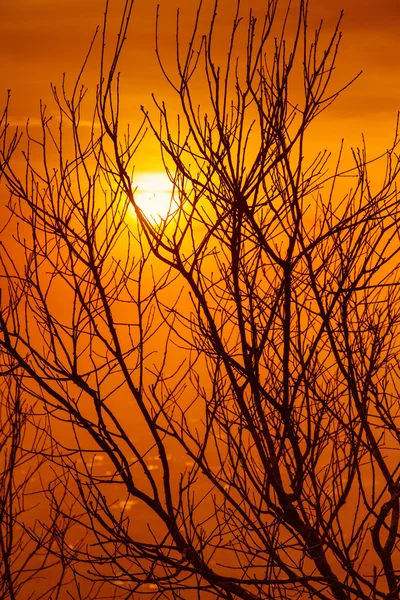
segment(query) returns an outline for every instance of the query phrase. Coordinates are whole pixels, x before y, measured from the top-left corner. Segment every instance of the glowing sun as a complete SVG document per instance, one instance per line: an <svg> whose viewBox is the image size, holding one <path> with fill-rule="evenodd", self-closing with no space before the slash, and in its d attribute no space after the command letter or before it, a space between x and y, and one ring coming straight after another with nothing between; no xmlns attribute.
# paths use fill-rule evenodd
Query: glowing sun
<svg viewBox="0 0 400 600"><path fill-rule="evenodd" d="M135 191L134 196L135 201L146 217L155 220L163 219L176 210L177 206L176 202L173 197L173 186L166 173L160 172L149 172L147 173L138 173L133 180L133 186Z"/></svg>

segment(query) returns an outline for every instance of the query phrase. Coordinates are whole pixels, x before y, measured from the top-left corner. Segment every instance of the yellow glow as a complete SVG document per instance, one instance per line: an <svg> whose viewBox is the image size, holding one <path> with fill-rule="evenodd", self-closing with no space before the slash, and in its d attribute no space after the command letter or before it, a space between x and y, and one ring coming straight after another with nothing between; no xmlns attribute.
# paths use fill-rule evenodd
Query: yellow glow
<svg viewBox="0 0 400 600"><path fill-rule="evenodd" d="M156 220L163 219L176 210L177 206L176 202L173 198L173 186L166 173L160 172L151 172L147 173L139 173L133 178L134 200L147 218Z"/></svg>

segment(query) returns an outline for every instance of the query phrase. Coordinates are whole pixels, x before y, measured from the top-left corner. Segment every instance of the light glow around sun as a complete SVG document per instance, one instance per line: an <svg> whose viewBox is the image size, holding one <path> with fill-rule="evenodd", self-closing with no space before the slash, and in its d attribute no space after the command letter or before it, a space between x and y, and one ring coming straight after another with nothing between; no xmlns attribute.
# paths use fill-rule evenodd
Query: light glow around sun
<svg viewBox="0 0 400 600"><path fill-rule="evenodd" d="M173 186L166 173L162 172L149 172L147 173L138 173L133 177L134 200L147 218L153 220L157 221L165 218L176 210L177 206L176 202L173 198Z"/></svg>

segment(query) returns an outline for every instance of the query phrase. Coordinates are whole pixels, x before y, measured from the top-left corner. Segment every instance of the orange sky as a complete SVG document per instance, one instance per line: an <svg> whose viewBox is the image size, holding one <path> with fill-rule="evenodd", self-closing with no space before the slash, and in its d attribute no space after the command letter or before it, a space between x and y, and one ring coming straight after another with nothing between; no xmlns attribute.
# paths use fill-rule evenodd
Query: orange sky
<svg viewBox="0 0 400 600"><path fill-rule="evenodd" d="M400 107L400 53L398 49L398 28L400 21L400 2L395 0L333 0L321 2L310 0L313 14L322 15L327 23L332 23L342 7L345 11L343 27L344 38L339 64L342 78L352 76L362 69L364 74L329 111L323 126L328 135L344 136L350 144L359 142L361 132L365 133L371 150L382 150L390 143L397 111ZM5 0L0 7L0 60L1 80L0 99L5 98L6 90L11 87L13 95L11 114L14 122L23 124L29 115L34 126L40 97L50 104L49 81L60 83L63 71L73 80L78 70L96 24L101 22L104 4L103 0ZM130 114L123 117L134 122L139 118L139 104L151 107L150 92L157 92L159 98L167 99L170 93L157 67L154 52L154 25L156 4L160 3L163 28L162 42L165 56L173 59L175 10L181 4L185 26L193 15L198 0L136 0L130 34L122 67L124 98ZM243 14L252 6L257 10L261 10L265 0L242 0ZM89 66L85 82L94 84L97 76L96 63L94 58ZM112 0L112 22L119 13L124 0ZM232 0L220 0L221 22L232 4Z"/></svg>
<svg viewBox="0 0 400 600"><path fill-rule="evenodd" d="M399 46L400 0L311 0L313 15L321 14L332 27L342 7L346 11L343 26L344 39L338 66L340 70L339 81L343 82L363 70L363 74L321 119L315 142L327 146L331 142L337 145L344 136L349 144L359 143L364 132L371 154L381 152L391 143L397 112L400 108L400 55ZM29 116L32 128L38 122L39 100L43 99L51 107L50 81L59 85L65 71L72 85L84 57L96 25L101 22L104 6L104 0L0 0L0 105L8 88L12 89L11 124L24 125ZM134 124L140 120L140 104L151 107L151 93L155 92L159 99L169 100L170 92L158 68L154 52L154 25L156 4L160 3L162 24L162 44L167 62L172 66L175 52L174 43L175 11L177 6L183 6L183 19L185 27L193 16L198 0L136 0L128 42L122 64L123 119ZM84 80L93 90L99 74L95 55L90 62ZM137 163L141 170L157 168L157 159L145 152L138 155ZM110 24L112 29L124 0L110 0L111 7ZM243 14L252 4L259 12L268 0L242 0ZM221 21L235 0L221 0ZM207 5L212 0L204 0Z"/></svg>

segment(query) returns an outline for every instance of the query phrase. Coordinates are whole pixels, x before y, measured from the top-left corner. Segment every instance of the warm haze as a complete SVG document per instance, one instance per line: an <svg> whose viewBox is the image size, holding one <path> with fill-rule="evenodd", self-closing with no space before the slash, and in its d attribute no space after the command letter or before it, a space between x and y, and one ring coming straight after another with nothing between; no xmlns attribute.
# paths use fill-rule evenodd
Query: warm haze
<svg viewBox="0 0 400 600"><path fill-rule="evenodd" d="M400 104L398 36L397 25L400 20L400 8L397 0L373 0L366 3L361 0L334 0L327 2L311 2L311 12L317 20L322 17L328 26L334 23L342 9L346 12L342 25L343 39L338 64L339 77L338 84L343 84L362 70L363 74L336 102L322 119L309 139L310 147L319 147L322 139L323 146L337 153L342 137L346 142L347 148L361 144L361 136L365 135L371 155L383 152L392 141L392 131ZM56 2L45 0L21 0L2 3L0 24L0 70L2 74L2 99L6 98L6 91L11 89L12 97L10 115L11 123L23 128L29 118L32 134L39 123L39 101L48 105L48 115L52 114L50 82L60 88L63 72L71 86L86 54L91 37L102 20L104 9L103 0L60 0ZM148 110L153 108L151 94L155 94L157 99L171 103L171 92L162 75L155 54L155 26L156 6L160 7L161 48L166 67L174 70L176 10L180 9L182 25L181 32L188 30L193 23L196 2L173 0L136 0L128 40L121 63L122 76L121 95L123 108L121 118L134 129L142 121L141 106ZM135 163L135 173L155 173L162 169L160 154L151 136L147 135L142 143L142 152L138 153ZM82 83L93 89L98 78L98 62L96 58L90 60ZM111 33L118 22L122 0L110 3L109 29ZM232 4L226 0L220 4L219 19L227 27L232 14ZM246 0L242 4L244 15L248 4L260 16L265 4L263 0ZM152 191L146 178L146 188L139 191L152 198L154 206L159 182ZM164 190L162 203L164 211L168 210L169 200ZM84 118L81 127L90 125ZM160 206L150 212L160 213Z"/></svg>
<svg viewBox="0 0 400 600"><path fill-rule="evenodd" d="M6 0L0 10L0 62L3 98L12 90L9 108L0 116L0 600L140 600L396 600L400 592L400 158L399 103L398 2L349 0L160 0L155 37L156 0ZM98 32L85 66L81 68L97 25Z"/></svg>
<svg viewBox="0 0 400 600"><path fill-rule="evenodd" d="M325 118L321 134L323 138L339 140L343 136L352 144L359 144L361 132L365 134L371 151L382 150L390 143L391 133L400 104L400 54L398 50L398 25L400 21L400 4L395 0L331 0L327 2L311 2L311 13L324 18L327 25L333 24L342 8L345 14L342 26L343 40L338 65L341 83L363 70L363 75L336 103ZM36 125L40 99L51 106L49 81L59 86L64 71L71 83L79 69L96 26L102 22L103 0L19 0L15 2L5 0L0 9L0 54L1 90L3 100L7 89L12 89L11 119L22 127L29 117L32 126ZM156 61L154 39L156 5L160 5L163 56L172 68L175 52L174 41L175 15L177 7L181 8L184 29L192 22L196 4L195 0L136 0L132 22L122 63L122 94L124 105L123 118L136 125L140 119L140 104L151 108L150 94L154 93L163 100L168 100L170 92L161 75ZM138 155L138 170L157 170L159 157L146 154L146 159ZM89 85L95 82L98 72L96 60L91 60L84 81ZM120 12L121 0L111 2L111 30ZM243 15L250 4L259 12L265 4L264 0L242 1ZM228 19L230 2L220 2L220 20Z"/></svg>

